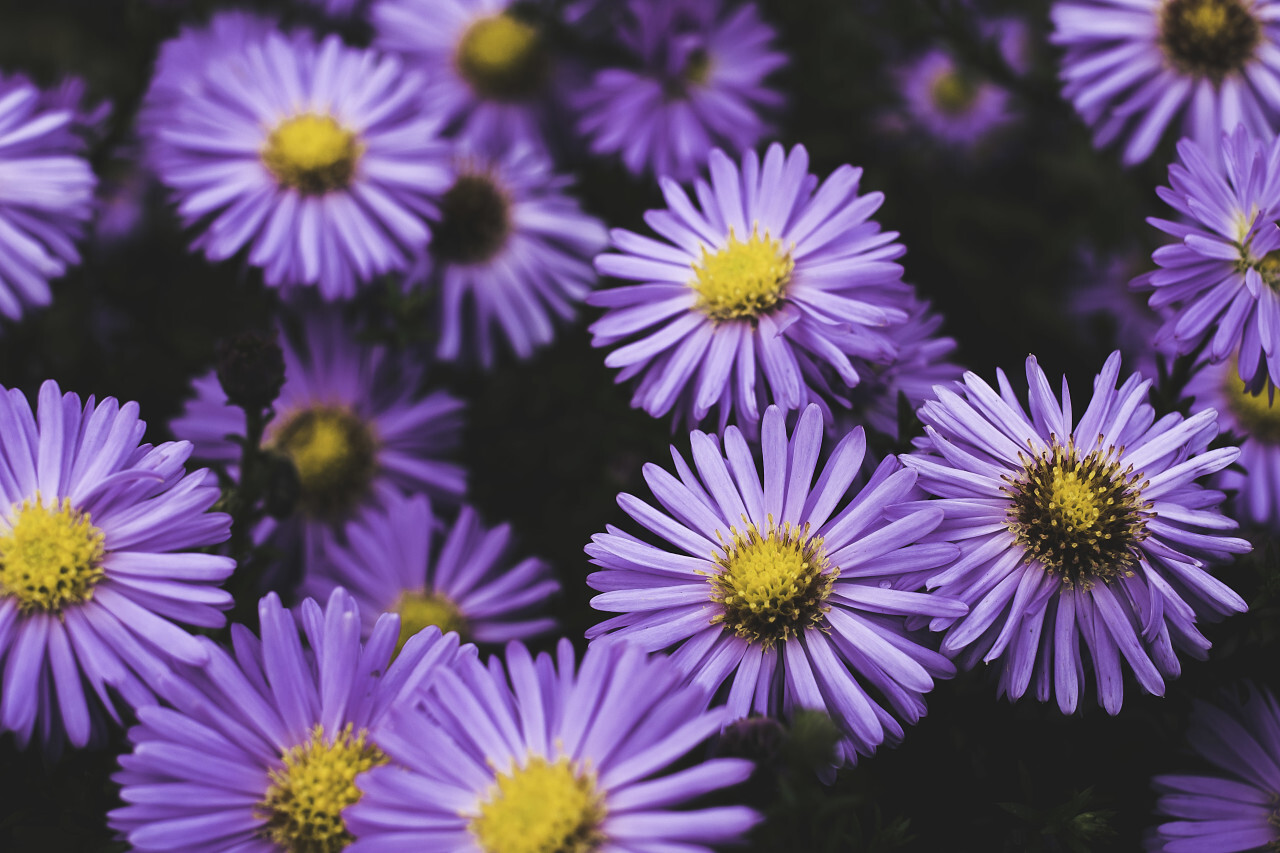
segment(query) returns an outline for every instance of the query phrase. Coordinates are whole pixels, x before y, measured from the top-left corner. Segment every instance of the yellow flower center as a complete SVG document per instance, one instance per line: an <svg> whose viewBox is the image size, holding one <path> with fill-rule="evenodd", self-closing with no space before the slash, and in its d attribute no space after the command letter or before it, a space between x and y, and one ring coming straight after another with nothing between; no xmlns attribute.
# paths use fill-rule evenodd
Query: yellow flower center
<svg viewBox="0 0 1280 853"><path fill-rule="evenodd" d="M511 202L506 190L496 182L492 175L480 172L467 172L460 175L442 198L440 203L441 219L433 229L432 248L437 256L447 261L465 264L483 263L495 257L504 247L511 232Z"/></svg>
<svg viewBox="0 0 1280 853"><path fill-rule="evenodd" d="M695 86L704 86L709 80L712 68L711 56L705 48L696 48L690 52L682 70L681 77L685 83Z"/></svg>
<svg viewBox="0 0 1280 853"><path fill-rule="evenodd" d="M299 502L303 511L313 516L331 518L343 516L366 495L376 468L376 441L369 424L344 407L314 406L297 412L286 418L267 445L287 455L297 470L301 492Z"/></svg>
<svg viewBox="0 0 1280 853"><path fill-rule="evenodd" d="M1269 393L1272 389L1268 388L1257 394L1249 393L1245 382L1240 379L1234 360L1228 370L1224 371L1225 380L1223 389L1229 410L1239 423L1247 432L1249 438L1268 443L1280 443L1280 408Z"/></svg>
<svg viewBox="0 0 1280 853"><path fill-rule="evenodd" d="M285 767L270 771L271 784L258 806L266 823L261 832L263 836L291 853L338 853L355 839L347 830L341 815L342 810L358 801L362 793L354 784L358 774L388 762L387 756L367 739L367 730L355 735L349 723L332 742L326 742L322 727L316 725L309 740L290 749L281 756Z"/></svg>
<svg viewBox="0 0 1280 853"><path fill-rule="evenodd" d="M411 592L405 591L400 597L395 606L395 610L401 617L400 634L396 649L398 654L408 639L429 626L437 626L442 633L457 632L465 642L467 631L467 621L455 603L445 596L432 592Z"/></svg>
<svg viewBox="0 0 1280 853"><path fill-rule="evenodd" d="M740 241L730 227L727 245L713 254L703 247L700 260L692 265L695 278L688 285L697 292L696 308L712 319L718 321L747 318L753 319L773 309L784 296L794 268L794 261L778 240L771 238L767 231L761 237L754 226L751 236L747 242Z"/></svg>
<svg viewBox="0 0 1280 853"><path fill-rule="evenodd" d="M349 187L362 150L356 133L343 127L332 116L307 113L284 120L271 131L260 155L264 164L280 184L307 195L319 195Z"/></svg>
<svg viewBox="0 0 1280 853"><path fill-rule="evenodd" d="M499 774L469 828L480 848L486 853L591 853L600 849L605 839L599 828L605 816L603 797L596 791L594 774L580 772L565 756L553 762L532 755L524 767L513 766L508 772Z"/></svg>
<svg viewBox="0 0 1280 853"><path fill-rule="evenodd" d="M954 69L936 74L928 91L935 107L941 112L949 116L962 115L971 109L977 97L978 87L971 77Z"/></svg>
<svg viewBox="0 0 1280 853"><path fill-rule="evenodd" d="M720 606L720 612L711 619L712 624L721 623L736 635L766 648L815 626L824 626L829 607L826 603L840 569L829 565L821 537L810 537L808 525L802 528L785 523L778 529L770 516L768 530L763 536L754 524L748 525L744 533L730 527L730 543L722 542L724 555L714 557L721 571L708 575L712 600Z"/></svg>
<svg viewBox="0 0 1280 853"><path fill-rule="evenodd" d="M1073 444L1063 447L1055 442L1051 449L1024 461L1024 469L1019 479L1006 478L1005 490L1012 499L1007 514L1009 528L1025 551L1025 562L1037 561L1069 585L1087 588L1099 579L1107 581L1130 574L1137 561L1137 544L1148 535L1144 525L1151 505L1143 501L1140 491L1146 484L1141 475L1120 467L1113 448L1105 452L1095 450L1081 458Z"/></svg>
<svg viewBox="0 0 1280 853"><path fill-rule="evenodd" d="M12 506L7 519L10 529L0 535L0 596L15 597L23 614L38 610L59 614L66 606L82 604L91 598L93 589L103 577L104 533L91 523L89 515L73 509L67 497L55 508L45 507L37 496Z"/></svg>
<svg viewBox="0 0 1280 853"><path fill-rule="evenodd" d="M459 42L455 58L458 71L479 95L500 100L517 100L528 97L542 88L547 68L547 56L540 33L536 28L505 13L478 19L467 28Z"/></svg>
<svg viewBox="0 0 1280 853"><path fill-rule="evenodd" d="M1248 0L1166 0L1159 12L1159 43L1166 57L1173 66L1184 73L1220 82L1226 76L1241 69L1254 56L1262 35L1260 24Z"/></svg>

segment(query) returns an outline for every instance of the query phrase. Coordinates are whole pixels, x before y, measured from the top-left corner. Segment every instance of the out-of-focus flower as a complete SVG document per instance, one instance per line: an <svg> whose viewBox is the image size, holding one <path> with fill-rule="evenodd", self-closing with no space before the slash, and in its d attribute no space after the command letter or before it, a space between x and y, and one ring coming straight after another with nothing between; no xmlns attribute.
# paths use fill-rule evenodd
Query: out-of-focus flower
<svg viewBox="0 0 1280 853"><path fill-rule="evenodd" d="M1059 400L1033 356L1025 363L1030 407L1025 409L1002 371L998 373L998 391L970 372L957 390L942 389L919 410L931 452L901 456L903 464L919 473L918 485L936 498L909 507L937 507L947 514L932 538L957 542L962 552L957 562L927 580L930 588L968 604L967 616L933 619L934 630L948 629L941 648L970 666L980 660L999 665L1000 691L1014 700L1031 688L1040 702L1055 694L1063 714L1075 711L1084 679L1083 641L1095 672L1098 696L1107 713L1119 713L1123 698L1122 658L1147 692L1162 696L1166 679L1180 674L1176 649L1203 658L1210 645L1195 626L1199 618L1246 610L1243 599L1209 573L1206 563L1250 550L1249 542L1222 534L1237 525L1216 510L1224 495L1199 487L1195 479L1222 469L1240 454L1237 448L1206 449L1217 433L1216 412L1209 408L1185 419L1176 413L1157 418L1146 398L1150 383L1133 373L1117 387L1121 356L1114 352L1095 381L1091 399L1076 421L1065 381Z"/></svg>
<svg viewBox="0 0 1280 853"><path fill-rule="evenodd" d="M1079 254L1079 273L1072 276L1073 287L1065 294L1065 310L1074 318L1077 334L1087 342L1102 351L1119 349L1125 361L1145 376L1157 376L1157 355L1170 359L1177 354L1170 342L1162 342L1163 349L1157 350L1155 342L1162 317L1148 306L1146 297L1128 286L1138 271L1150 269L1150 260L1134 250L1105 257L1085 248Z"/></svg>
<svg viewBox="0 0 1280 853"><path fill-rule="evenodd" d="M891 328L907 321L912 289L901 282L902 268L895 260L905 251L894 232L883 232L871 216L884 200L880 192L858 195L862 170L844 165L823 182L808 173L808 152L800 145L787 153L775 143L762 160L750 151L739 166L717 148L710 156L710 182L695 182L701 212L672 178L660 179L669 209L647 212L646 221L667 243L617 228L611 234L618 252L600 255L595 265L602 274L641 282L592 293L586 301L607 311L591 327L594 347L607 347L634 338L605 357L606 366L622 368L617 381L641 377L631 403L656 417L675 409L675 418L697 423L718 405L722 427L732 412L739 427L750 429L759 422L761 408L772 403L787 411L832 400L848 406L843 394L862 380L856 362L889 363L896 354Z"/></svg>
<svg viewBox="0 0 1280 853"><path fill-rule="evenodd" d="M505 666L495 658L487 669L473 658L437 675L422 706L396 708L379 743L397 766L377 767L359 781L364 796L346 812L347 825L358 836L349 853L373 853L398 848L503 853L517 851L675 850L704 853L738 841L760 816L744 806L680 809L688 801L746 780L754 765L737 758L707 758L677 772L666 772L672 763L698 746L727 722L723 709L706 710L707 693L697 687L681 685L679 675L663 661L650 659L629 644L592 644L576 673L572 645L562 639L554 660L544 652L535 660L523 646L513 643L507 649Z"/></svg>
<svg viewBox="0 0 1280 853"><path fill-rule="evenodd" d="M0 729L12 731L23 744L35 733L42 741L84 746L101 723L100 708L119 721L109 690L117 692L131 707L146 705L172 662L202 664L207 650L177 623L209 628L221 627L232 597L218 587L236 566L230 558L188 551L224 541L229 536L230 517L207 511L221 494L208 470L186 473L183 466L191 451L189 443L139 444L145 429L135 403L83 401L49 381L42 385L35 415L21 391L0 389L0 665L4 671L0 699ZM87 685L97 699L86 696Z"/></svg>

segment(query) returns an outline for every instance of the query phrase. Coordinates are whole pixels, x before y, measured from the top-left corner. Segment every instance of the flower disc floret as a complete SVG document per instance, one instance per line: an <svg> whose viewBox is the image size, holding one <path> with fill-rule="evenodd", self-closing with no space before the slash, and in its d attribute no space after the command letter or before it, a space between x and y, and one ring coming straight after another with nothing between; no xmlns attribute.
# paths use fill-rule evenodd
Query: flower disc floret
<svg viewBox="0 0 1280 853"><path fill-rule="evenodd" d="M1261 39L1261 29L1253 11L1243 0L1167 0L1160 12L1158 42L1165 55L1174 66L1185 73L1221 81L1226 75L1241 70L1254 55Z"/></svg>
<svg viewBox="0 0 1280 853"><path fill-rule="evenodd" d="M606 815L603 799L597 791L594 775L580 771L566 756L551 762L540 756L532 756L523 767L515 766L497 776L493 787L479 807L479 815L470 822L469 829L484 853L590 853L599 849L605 840L599 828Z"/></svg>
<svg viewBox="0 0 1280 853"><path fill-rule="evenodd" d="M442 261L466 264L476 264L489 261L502 251L512 232L511 198L492 174L463 171L442 198L440 204L441 219L434 231L432 250Z"/></svg>
<svg viewBox="0 0 1280 853"><path fill-rule="evenodd" d="M972 77L953 67L942 71L933 78L929 91L932 101L939 111L953 116L967 113L975 102L979 93L979 87Z"/></svg>
<svg viewBox="0 0 1280 853"><path fill-rule="evenodd" d="M1257 394L1251 393L1247 385L1238 376L1235 371L1224 373L1223 391L1230 414L1247 430L1248 438L1271 444L1280 443L1280 406L1276 405L1274 389L1269 388Z"/></svg>
<svg viewBox="0 0 1280 853"><path fill-rule="evenodd" d="M530 96L541 88L545 77L547 58L540 33L535 27L506 13L479 18L467 28L457 45L456 62L461 74L479 95L500 100L516 100Z"/></svg>
<svg viewBox="0 0 1280 853"><path fill-rule="evenodd" d="M269 441L269 446L287 455L297 470L301 492L299 501L304 511L313 516L328 517L345 514L366 496L375 473L377 442L369 423L345 407L316 406L303 409L287 417Z"/></svg>
<svg viewBox="0 0 1280 853"><path fill-rule="evenodd" d="M447 597L438 592L404 592L394 606L394 612L398 613L401 620L400 634L397 646L397 650L403 646L408 639L429 626L436 626L442 633L455 632L462 636L468 634L467 621L457 604Z"/></svg>
<svg viewBox="0 0 1280 853"><path fill-rule="evenodd" d="M740 241L731 226L724 247L712 253L703 245L700 260L693 265L694 277L688 285L697 293L696 307L712 320L753 319L773 309L784 296L795 266L790 251L783 248L780 241L770 237L768 230L761 236L756 226L746 242Z"/></svg>
<svg viewBox="0 0 1280 853"><path fill-rule="evenodd" d="M271 131L262 150L263 163L281 185L294 189L305 195L320 195L349 187L359 160L361 147L357 134L339 124L332 116L306 113L283 121Z"/></svg>
<svg viewBox="0 0 1280 853"><path fill-rule="evenodd" d="M17 599L19 610L24 614L40 611L57 614L67 606L81 604L91 599L94 587L103 579L104 533L93 525L88 514L74 510L68 497L55 508L46 507L37 496L14 505L7 519L10 530L0 534L0 597L11 597Z"/></svg>

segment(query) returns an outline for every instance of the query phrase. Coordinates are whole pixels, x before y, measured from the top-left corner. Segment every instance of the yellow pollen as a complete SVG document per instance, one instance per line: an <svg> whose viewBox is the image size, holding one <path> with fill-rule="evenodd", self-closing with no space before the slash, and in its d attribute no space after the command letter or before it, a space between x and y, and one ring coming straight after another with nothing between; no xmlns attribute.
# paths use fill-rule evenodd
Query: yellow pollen
<svg viewBox="0 0 1280 853"><path fill-rule="evenodd" d="M605 839L599 828L606 814L603 798L597 791L594 774L581 772L564 756L552 763L539 756L531 756L524 767L514 766L506 773L499 773L485 800L479 804L479 815L470 820L469 829L483 853L591 853L600 849Z"/></svg>
<svg viewBox="0 0 1280 853"><path fill-rule="evenodd" d="M401 618L400 634L396 649L398 654L408 639L429 626L437 626L443 633L456 632L465 642L467 638L467 621L455 603L443 595L433 592L411 592L405 591L399 598L395 607Z"/></svg>
<svg viewBox="0 0 1280 853"><path fill-rule="evenodd" d="M712 556L721 571L708 575L712 600L720 606L720 612L710 620L712 624L720 623L736 635L766 648L815 626L825 627L826 602L840 570L828 563L821 537L810 537L808 524L802 528L785 523L778 529L770 515L768 531L763 536L754 524L748 524L744 533L732 527L728 544L721 538L724 556Z"/></svg>
<svg viewBox="0 0 1280 853"><path fill-rule="evenodd" d="M1229 410L1247 433L1249 438L1268 443L1280 443L1280 409L1272 395L1275 389L1270 385L1258 394L1250 394L1245 383L1239 376L1234 359L1224 373L1224 392Z"/></svg>
<svg viewBox="0 0 1280 853"><path fill-rule="evenodd" d="M969 77L953 69L940 73L934 77L929 91L933 102L939 111L950 116L960 115L968 111L973 105L977 97L978 87Z"/></svg>
<svg viewBox="0 0 1280 853"><path fill-rule="evenodd" d="M1246 0L1165 0L1158 13L1158 43L1170 63L1184 73L1220 82L1227 75L1239 71L1252 59L1261 40L1262 30L1251 3Z"/></svg>
<svg viewBox="0 0 1280 853"><path fill-rule="evenodd" d="M23 614L38 610L59 614L65 607L87 602L104 574L102 563L105 553L103 532L93 525L88 514L73 509L68 498L53 508L42 505L38 492L35 497L13 505L7 518L9 530L0 534L0 597L15 597Z"/></svg>
<svg viewBox="0 0 1280 853"><path fill-rule="evenodd" d="M307 113L284 120L271 131L260 155L264 164L280 184L308 195L319 195L348 187L360 156L362 148L355 133L343 127L332 116Z"/></svg>
<svg viewBox="0 0 1280 853"><path fill-rule="evenodd" d="M366 729L355 735L349 723L331 742L325 740L322 726L316 725L309 740L290 749L282 755L283 768L270 770L271 784L258 807L266 824L260 832L263 836L291 853L338 853L355 839L347 830L341 815L342 810L358 801L362 794L355 784L357 775L387 762L388 758L377 746L368 741Z"/></svg>
<svg viewBox="0 0 1280 853"><path fill-rule="evenodd" d="M535 27L504 13L478 19L468 27L459 41L455 59L459 72L478 94L501 100L514 100L531 96L541 87L545 73L546 57L539 31Z"/></svg>
<svg viewBox="0 0 1280 853"><path fill-rule="evenodd" d="M794 267L790 251L784 251L780 241L771 238L767 230L761 237L754 226L748 242L739 241L731 227L726 246L712 254L703 246L700 260L692 265L695 278L688 285L698 293L695 307L713 320L753 319L773 309L785 295Z"/></svg>
<svg viewBox="0 0 1280 853"><path fill-rule="evenodd" d="M267 442L268 446L287 455L297 470L301 492L300 505L305 512L315 516L341 516L361 500L367 492L375 470L376 441L369 424L346 408L334 406L316 406L301 410L284 419L283 424Z"/></svg>
<svg viewBox="0 0 1280 853"><path fill-rule="evenodd" d="M690 53L682 71L681 77L688 84L698 86L705 85L710 79L712 68L712 62L710 54L704 48L697 48Z"/></svg>

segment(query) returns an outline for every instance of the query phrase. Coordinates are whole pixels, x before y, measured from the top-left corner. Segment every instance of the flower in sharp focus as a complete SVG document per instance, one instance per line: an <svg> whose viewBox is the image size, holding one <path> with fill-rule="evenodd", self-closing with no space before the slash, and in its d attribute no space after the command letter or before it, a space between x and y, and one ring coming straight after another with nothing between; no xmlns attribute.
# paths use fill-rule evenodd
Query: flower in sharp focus
<svg viewBox="0 0 1280 853"><path fill-rule="evenodd" d="M502 643L515 639L526 639L554 629L556 620L540 614L547 600L561 589L545 562L531 557L512 564L507 555L511 527L484 528L473 508L463 507L441 543L432 546L437 522L425 497L388 497L383 507L371 507L347 525L342 540L328 534L319 565L310 567L301 592L321 598L337 585L348 589L360 603L367 632L380 613L393 611L401 617L401 641L432 625L445 632L456 631L465 642Z"/></svg>
<svg viewBox="0 0 1280 853"><path fill-rule="evenodd" d="M1245 601L1207 571L1206 563L1249 551L1249 542L1223 534L1237 525L1216 510L1224 495L1197 485L1196 478L1221 470L1238 456L1237 448L1206 449L1217 432L1216 411L1206 408L1187 419L1175 413L1158 418L1146 399L1151 382L1133 373L1118 386L1120 355L1114 352L1095 381L1093 395L1076 422L1065 380L1059 400L1033 356L1026 361L1030 409L1023 407L1002 370L998 375L999 392L970 372L956 391L943 388L919 410L930 452L901 456L903 464L920 473L917 485L937 498L914 506L937 506L947 514L933 537L956 542L962 550L957 562L929 579L930 588L964 601L970 608L964 617L934 619L934 630L947 629L941 649L972 666L979 659L999 666L1001 692L1015 700L1031 688L1040 702L1055 694L1063 714L1075 711L1085 679L1081 640L1091 660L1101 703L1109 714L1119 713L1123 697L1122 658L1145 690L1158 696L1180 669L1176 650L1205 658L1210 644L1196 628L1198 618L1245 611Z"/></svg>
<svg viewBox="0 0 1280 853"><path fill-rule="evenodd" d="M782 108L784 97L764 84L767 77L786 63L786 56L772 48L775 32L761 20L754 2L726 3L721 0L629 0L613 32L638 68L603 68L575 98L579 114L578 131L588 139L592 152L601 155L618 154L628 170L637 175L647 172L688 182L701 170L707 150L719 146L736 155L755 146L769 129L761 112Z"/></svg>
<svg viewBox="0 0 1280 853"><path fill-rule="evenodd" d="M675 409L675 416L696 423L718 404L722 427L733 413L739 426L751 429L770 402L790 411L815 401L826 408L830 399L847 406L843 393L862 379L855 360L888 363L896 354L890 330L907 319L912 294L895 259L904 253L896 232L883 232L871 216L884 199L881 193L857 194L862 170L843 165L822 183L808 172L808 153L799 145L788 154L775 143L761 160L753 151L745 154L740 169L719 149L710 154L710 182L696 181L696 195L704 209L699 211L673 179L660 180L669 209L647 212L646 221L667 243L617 228L611 233L617 252L598 256L595 267L604 275L641 282L591 293L586 302L607 310L591 327L594 347L608 347L633 339L606 356L605 365L621 368L617 381L640 377L631 403L656 417Z"/></svg>
<svg viewBox="0 0 1280 853"><path fill-rule="evenodd" d="M119 721L109 691L115 691L132 707L148 704L172 662L202 664L207 652L179 623L208 628L221 627L232 597L217 587L235 568L231 558L186 551L223 542L230 534L230 517L208 511L220 494L208 470L186 473L183 466L192 449L188 443L139 444L145 428L135 403L82 401L50 381L43 383L34 415L22 392L0 388L0 663L4 672L0 694L0 729L12 731L23 744L35 733L41 741L85 746L100 721L99 707Z"/></svg>
<svg viewBox="0 0 1280 853"><path fill-rule="evenodd" d="M52 298L49 283L81 260L76 245L92 212L96 178L84 155L84 140L76 132L82 116L57 92L45 93L22 76L0 74L0 315L17 321L27 308L47 306Z"/></svg>
<svg viewBox="0 0 1280 853"><path fill-rule="evenodd" d="M1125 136L1123 159L1129 165L1148 159L1167 127L1181 117L1181 134L1196 138L1205 148L1215 145L1221 132L1231 132L1242 120L1254 133L1271 135L1280 109L1280 2L1276 0L1059 0L1050 12L1056 29L1050 40L1065 49L1062 68L1063 92L1093 131L1098 148Z"/></svg>
<svg viewBox="0 0 1280 853"><path fill-rule="evenodd" d="M1169 165L1169 188L1159 188L1160 197L1186 219L1180 223L1150 217L1149 222L1175 239L1151 255L1160 268L1133 280L1133 287L1152 290L1149 306L1167 316L1154 345L1187 354L1207 341L1205 352L1212 361L1236 360L1240 377L1256 391L1268 380L1280 384L1280 232L1276 220L1280 213L1280 139L1259 140L1241 126L1229 137L1218 138L1223 157L1213 157L1188 139L1177 145L1181 162Z"/></svg>
<svg viewBox="0 0 1280 853"><path fill-rule="evenodd" d="M274 287L315 286L326 300L354 297L357 285L383 273L406 269L431 238L426 218L435 214L434 200L445 187L447 148L436 139L437 124L421 93L427 81L404 69L398 59L343 45L335 36L316 43L306 36L269 33L229 46L219 39L195 74L161 61L157 73L176 75L174 81L153 83L152 94L158 102L143 110L143 128L158 176L169 188L184 224L200 231L194 243L212 260L223 260L248 247L248 263L262 268L266 283Z"/></svg>
<svg viewBox="0 0 1280 853"><path fill-rule="evenodd" d="M1187 737L1193 751L1216 769L1211 775L1204 773L1158 775L1151 780L1160 796L1155 809L1170 820L1156 827L1145 847L1163 853L1234 853L1238 851L1266 851L1280 848L1280 705L1270 691L1247 687L1243 701L1235 701L1222 708L1196 703Z"/></svg>
<svg viewBox="0 0 1280 853"><path fill-rule="evenodd" d="M355 780L360 773L389 762L381 740L392 707L413 704L437 671L474 657L474 647L458 648L457 638L429 630L412 638L392 660L400 631L396 616L381 616L367 642L361 644L361 618L354 600L341 589L334 591L323 608L309 598L294 613L284 608L273 592L259 603L261 640L241 625L234 625L232 653L201 637L209 664L181 670L161 697L165 704L141 709L129 736L133 752L120 756L121 769L113 776L125 805L108 813L108 823L138 851L215 851L336 853L349 845L353 838L342 811L361 796Z"/></svg>
<svg viewBox="0 0 1280 853"><path fill-rule="evenodd" d="M671 662L692 680L713 690L733 677L726 702L735 719L754 713L781 716L802 708L828 712L846 732L838 753L846 762L904 734L893 712L911 724L925 714L924 694L955 671L947 659L922 645L904 629L904 615L957 618L967 609L949 596L919 592L919 576L952 560L957 548L947 543L918 544L944 517L939 507L922 506L891 522L884 511L910 494L917 476L890 457L849 501L842 502L861 467L865 446L864 431L856 427L834 449L813 484L824 433L819 408L808 406L789 441L781 409L769 407L762 429L763 479L740 431L732 426L725 432L723 452L715 438L695 430L690 438L696 475L673 448L677 477L650 463L643 473L662 510L625 493L618 504L641 525L670 546L655 546L611 526L585 549L600 571L588 576L588 584L602 593L591 600L594 608L622 613L591 628L588 637L615 636L652 652L677 646Z"/></svg>
<svg viewBox="0 0 1280 853"><path fill-rule="evenodd" d="M473 658L437 677L419 708L397 708L380 743L392 760L406 768L378 767L359 781L364 795L345 815L358 838L350 853L371 853L393 849L527 853L665 850L705 853L738 840L760 817L745 806L681 809L688 801L747 780L754 765L740 758L711 758L676 772L665 772L671 764L701 744L727 721L722 709L706 710L707 693L693 685L682 685L676 671L625 643L592 644L576 669L571 644L562 639L553 658L544 652L535 660L521 644L508 645L505 667L495 658L487 669Z"/></svg>
<svg viewBox="0 0 1280 853"><path fill-rule="evenodd" d="M535 149L517 144L500 157L483 156L465 145L455 156L448 189L441 196L433 243L407 278L415 284L431 287L439 294L437 358L452 361L474 355L485 368L491 366L500 347L494 340L494 327L518 358L525 358L554 338L554 319L570 320L597 278L589 259L604 248L608 238L601 222L584 212L566 191L571 179L554 174L550 162Z"/></svg>

